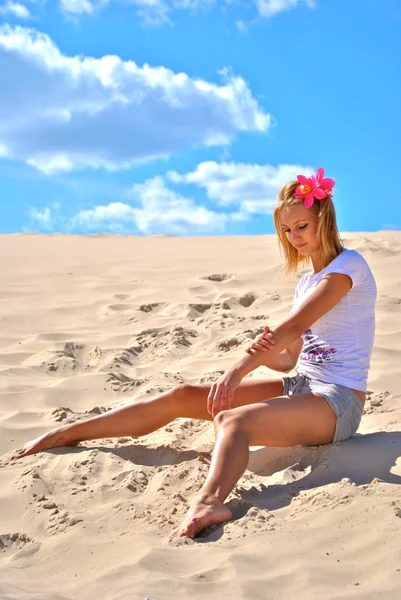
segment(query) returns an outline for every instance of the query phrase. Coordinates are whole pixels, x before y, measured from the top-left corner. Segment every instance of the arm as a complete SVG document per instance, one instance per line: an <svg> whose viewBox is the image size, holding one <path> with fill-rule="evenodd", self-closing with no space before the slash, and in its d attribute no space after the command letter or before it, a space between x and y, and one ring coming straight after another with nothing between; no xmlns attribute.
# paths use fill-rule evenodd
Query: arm
<svg viewBox="0 0 401 600"><path fill-rule="evenodd" d="M349 276L341 273L330 273L323 278L312 292L288 318L272 330L276 344L267 352L252 350L229 370L238 374L241 378L261 365L269 366L269 361L273 369L274 358L294 344L301 337L302 333L338 303L352 287L352 281ZM285 353L279 361L285 361Z"/></svg>
<svg viewBox="0 0 401 600"><path fill-rule="evenodd" d="M207 400L207 411L214 417L222 410L233 407L235 389L236 389L245 375L260 366L267 365L268 357L273 358L289 348L299 339L304 331L331 309L348 293L352 286L351 276L340 273L330 273L323 278L312 292L307 296L296 310L282 323L272 330L275 341L274 347L265 352L252 349L232 367L216 382L212 384Z"/></svg>
<svg viewBox="0 0 401 600"><path fill-rule="evenodd" d="M302 337L300 337L277 355L272 355L271 351L260 351L265 355L265 359L263 365L272 370L285 373L292 371L296 365L303 346L303 341Z"/></svg>
<svg viewBox="0 0 401 600"><path fill-rule="evenodd" d="M303 346L303 339L300 337L288 347L275 355L267 354L264 363L265 366L273 370L281 372L290 372L296 365ZM269 326L265 325L263 333L256 338L245 350L248 354L252 350L266 352L274 347L275 339Z"/></svg>

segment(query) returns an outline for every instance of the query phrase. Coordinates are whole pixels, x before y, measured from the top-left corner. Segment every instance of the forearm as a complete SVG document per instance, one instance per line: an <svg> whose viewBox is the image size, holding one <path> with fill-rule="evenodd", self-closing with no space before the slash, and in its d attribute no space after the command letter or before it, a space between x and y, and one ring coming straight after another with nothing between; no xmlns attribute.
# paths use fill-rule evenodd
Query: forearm
<svg viewBox="0 0 401 600"><path fill-rule="evenodd" d="M287 321L270 330L275 340L274 347L266 351L260 351L252 349L229 370L238 372L243 377L260 366L266 366L275 370L288 372L292 367L288 358L284 353L287 347L300 337L301 333L299 327L291 321Z"/></svg>
<svg viewBox="0 0 401 600"><path fill-rule="evenodd" d="M269 350L263 352L265 355L265 359L263 365L272 370L283 373L287 373L291 371L294 367L294 360L292 356L288 353L287 348L278 354L273 355Z"/></svg>

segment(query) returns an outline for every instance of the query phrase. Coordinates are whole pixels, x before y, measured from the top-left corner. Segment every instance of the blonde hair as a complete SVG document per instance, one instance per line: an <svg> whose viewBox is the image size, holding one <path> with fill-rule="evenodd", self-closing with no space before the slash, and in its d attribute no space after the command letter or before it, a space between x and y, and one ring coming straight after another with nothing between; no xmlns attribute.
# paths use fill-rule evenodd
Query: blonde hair
<svg viewBox="0 0 401 600"><path fill-rule="evenodd" d="M328 265L331 261L339 255L343 248L343 246L337 226L335 208L331 198L325 198L323 201L315 200L314 204L308 209L318 219L317 234L320 245L323 258L324 267ZM274 211L274 223L278 236L280 247L284 252L286 264L286 276L295 275L299 266L305 267L309 264L310 260L309 256L304 256L300 255L296 248L290 244L284 231L281 227L280 218L280 213L283 208L290 207L302 202L303 204L303 199L294 198L295 191L299 184L299 181L291 181L283 186L279 192L278 203Z"/></svg>

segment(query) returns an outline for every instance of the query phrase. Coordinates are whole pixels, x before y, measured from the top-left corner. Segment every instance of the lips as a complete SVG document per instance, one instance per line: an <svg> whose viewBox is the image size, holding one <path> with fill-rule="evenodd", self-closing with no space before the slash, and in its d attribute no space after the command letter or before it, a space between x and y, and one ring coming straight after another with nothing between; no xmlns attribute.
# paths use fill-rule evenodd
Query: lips
<svg viewBox="0 0 401 600"><path fill-rule="evenodd" d="M307 244L305 243L301 245L297 245L296 248L299 249L305 246Z"/></svg>

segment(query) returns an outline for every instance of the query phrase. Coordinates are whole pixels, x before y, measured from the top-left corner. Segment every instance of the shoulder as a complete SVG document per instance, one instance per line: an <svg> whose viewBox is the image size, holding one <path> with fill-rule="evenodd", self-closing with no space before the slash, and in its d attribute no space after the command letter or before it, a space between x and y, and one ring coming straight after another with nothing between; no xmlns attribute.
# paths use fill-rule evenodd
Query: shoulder
<svg viewBox="0 0 401 600"><path fill-rule="evenodd" d="M327 269L333 266L334 267L338 265L347 265L362 266L367 265L366 259L358 252L352 249L344 248L343 251L325 268Z"/></svg>
<svg viewBox="0 0 401 600"><path fill-rule="evenodd" d="M330 264L322 270L326 276L331 273L340 273L348 276L352 281L353 287L362 283L367 277L372 278L373 277L366 259L357 251L345 248Z"/></svg>

